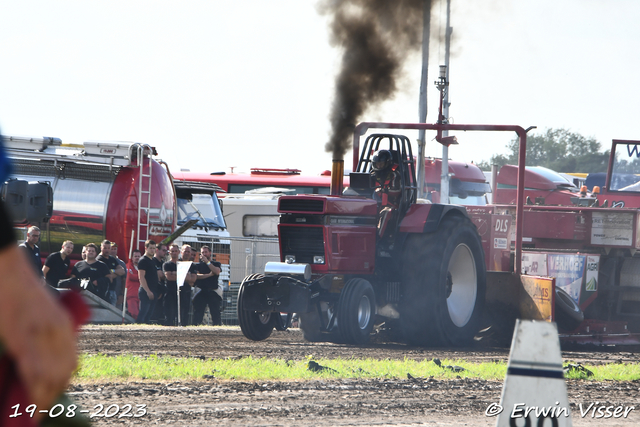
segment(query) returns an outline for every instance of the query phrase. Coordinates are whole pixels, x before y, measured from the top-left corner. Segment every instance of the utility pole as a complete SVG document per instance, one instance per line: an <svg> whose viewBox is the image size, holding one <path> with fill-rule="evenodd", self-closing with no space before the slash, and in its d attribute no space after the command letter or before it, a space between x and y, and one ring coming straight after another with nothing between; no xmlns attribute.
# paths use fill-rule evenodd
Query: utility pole
<svg viewBox="0 0 640 427"><path fill-rule="evenodd" d="M419 98L419 123L426 123L427 109L428 64L429 56L430 27L431 5L432 0L423 0L423 26L422 49L422 68L420 89ZM418 197L424 198L425 166L425 130L419 130L418 143L418 178L417 176Z"/></svg>
<svg viewBox="0 0 640 427"><path fill-rule="evenodd" d="M440 203L449 203L449 186L450 178L448 170L448 145L443 145L442 151L440 201ZM445 35L445 62L446 72L445 77L447 84L449 81L449 76L450 42L453 29L450 25L450 10L451 0L447 0L447 11ZM443 106L444 123L448 123L449 115L449 108L450 104L449 99L449 91L447 87L444 95ZM448 136L448 131L444 130L443 133L443 137Z"/></svg>

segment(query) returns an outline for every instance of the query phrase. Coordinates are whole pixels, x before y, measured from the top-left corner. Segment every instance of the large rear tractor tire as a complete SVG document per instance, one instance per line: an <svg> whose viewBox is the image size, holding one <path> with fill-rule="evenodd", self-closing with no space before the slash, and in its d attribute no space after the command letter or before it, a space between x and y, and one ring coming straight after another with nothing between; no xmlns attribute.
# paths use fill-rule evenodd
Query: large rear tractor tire
<svg viewBox="0 0 640 427"><path fill-rule="evenodd" d="M404 249L403 292L400 317L404 338L408 343L416 345L448 345L461 346L471 344L474 336L480 329L482 311L484 307L486 284L486 268L481 240L474 225L468 218L461 215L453 215L442 220L437 231L431 234L415 235L409 237Z"/></svg>
<svg viewBox="0 0 640 427"><path fill-rule="evenodd" d="M265 277L261 274L253 274L244 279L239 288L237 304L237 311L240 327L245 337L254 341L261 341L266 339L270 336L275 325L275 316L281 313L263 312L258 312L244 309L244 298L245 284L250 281Z"/></svg>
<svg viewBox="0 0 640 427"><path fill-rule="evenodd" d="M370 283L364 279L360 278L353 278L346 283L341 293L338 303L338 329L341 340L346 343L355 344L363 344L368 342L373 327L376 310L376 305L374 289Z"/></svg>

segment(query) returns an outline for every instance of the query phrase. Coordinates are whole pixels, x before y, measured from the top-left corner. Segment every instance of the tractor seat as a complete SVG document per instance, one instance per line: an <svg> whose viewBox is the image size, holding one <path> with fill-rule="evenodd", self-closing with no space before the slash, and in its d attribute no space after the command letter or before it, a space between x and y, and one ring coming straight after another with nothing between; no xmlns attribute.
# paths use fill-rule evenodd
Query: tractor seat
<svg viewBox="0 0 640 427"><path fill-rule="evenodd" d="M343 195L348 196L362 196L371 198L373 195L373 189L371 181L371 176L369 173L355 172L350 172L350 186L343 191Z"/></svg>

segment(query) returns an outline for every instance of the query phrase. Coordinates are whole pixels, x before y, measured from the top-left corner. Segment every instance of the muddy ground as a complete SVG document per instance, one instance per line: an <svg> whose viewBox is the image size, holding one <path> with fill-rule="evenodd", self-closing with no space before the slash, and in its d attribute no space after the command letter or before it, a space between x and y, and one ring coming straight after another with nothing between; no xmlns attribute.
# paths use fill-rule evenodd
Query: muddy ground
<svg viewBox="0 0 640 427"><path fill-rule="evenodd" d="M271 425L293 426L304 425L335 425L382 426L419 425L484 426L495 425L495 419L484 415L490 404L500 402L502 382L466 379L448 380L420 379L343 380L299 382L281 382L263 381L255 383L204 378L200 381L112 383L73 383L69 389L70 396L84 408L96 413L104 405L98 416L93 418L94 425L110 425L115 424L148 426ZM416 348L394 343L377 343L364 346L353 346L330 343L306 343L298 329L275 333L269 340L257 343L246 340L238 328L221 327L175 328L152 327L88 326L81 333L79 346L82 353L188 356L201 358L266 357L299 360L311 354L316 358L355 357L433 359L462 359L472 362L508 360L508 349L481 346L465 349ZM640 426L640 381L626 382L603 382L568 380L567 385L574 426ZM637 363L637 353L628 351L574 351L563 351L565 361L594 364L607 363ZM593 419L591 411L584 418L580 416L580 403L583 409L596 402L600 405L634 407L626 418ZM144 416L136 405L146 405ZM110 407L111 417L104 417L105 410ZM127 404L132 405L131 411L125 415Z"/></svg>

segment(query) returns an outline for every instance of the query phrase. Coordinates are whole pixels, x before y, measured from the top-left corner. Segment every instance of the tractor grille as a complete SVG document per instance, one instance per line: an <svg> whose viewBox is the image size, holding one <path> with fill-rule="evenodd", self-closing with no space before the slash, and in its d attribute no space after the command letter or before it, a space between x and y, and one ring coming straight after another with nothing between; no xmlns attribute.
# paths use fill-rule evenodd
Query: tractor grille
<svg viewBox="0 0 640 427"><path fill-rule="evenodd" d="M289 199L280 199L279 212L307 212L322 213L324 206L323 200L316 200L304 199L293 198Z"/></svg>
<svg viewBox="0 0 640 427"><path fill-rule="evenodd" d="M283 256L290 255L295 255L296 259L296 263L308 263L313 264L313 255L325 255L324 247L323 227L294 227L280 226L280 240Z"/></svg>

